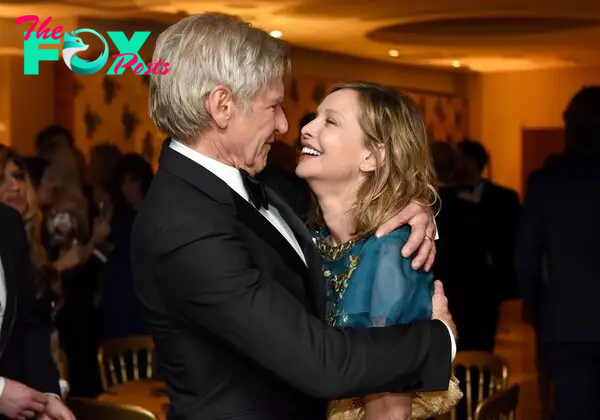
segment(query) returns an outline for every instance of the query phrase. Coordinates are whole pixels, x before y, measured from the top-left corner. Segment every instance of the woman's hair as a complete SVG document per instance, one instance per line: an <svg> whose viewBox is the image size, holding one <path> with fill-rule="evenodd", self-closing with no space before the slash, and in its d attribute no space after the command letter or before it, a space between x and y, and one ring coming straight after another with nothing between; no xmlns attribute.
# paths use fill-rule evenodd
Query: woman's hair
<svg viewBox="0 0 600 420"><path fill-rule="evenodd" d="M364 173L364 179L358 190L356 203L352 211L356 222L354 235L360 237L370 235L384 222L396 214L413 200L432 207L438 200L438 195L435 187L436 181L426 128L421 112L409 96L378 84L363 82L346 82L335 85L328 94L344 89L350 89L358 93L360 110L358 117L358 122L364 135L363 140L364 146L375 156L377 165L375 171ZM319 225L325 225L321 215L317 210L315 222Z"/></svg>
<svg viewBox="0 0 600 420"><path fill-rule="evenodd" d="M25 210L21 217L25 226L25 230L30 250L31 259L34 269L34 279L36 292L38 297L45 292L48 286L52 287L56 302L60 294L60 287L58 275L53 270L49 268L47 254L42 242L42 228L43 216L38 204L36 191L31 181L24 161L15 151L10 148L0 145L0 173L3 173L8 163L13 162L20 170L24 171Z"/></svg>
<svg viewBox="0 0 600 420"><path fill-rule="evenodd" d="M121 189L126 177L134 181L139 181L143 196L145 195L153 179L154 175L151 165L140 155L135 153L127 153L116 164L107 184L106 189L110 195L115 207L126 205L126 201Z"/></svg>
<svg viewBox="0 0 600 420"><path fill-rule="evenodd" d="M26 169L32 184L35 189L39 188L44 175L50 164L50 163L47 159L36 157L27 157L23 159Z"/></svg>
<svg viewBox="0 0 600 420"><path fill-rule="evenodd" d="M55 182L54 193L56 202L63 203L68 203L69 210L73 210L81 214L85 221L83 224L87 230L88 203L83 190L83 176L78 159L73 149L66 142L47 140L44 149L39 157L49 160Z"/></svg>

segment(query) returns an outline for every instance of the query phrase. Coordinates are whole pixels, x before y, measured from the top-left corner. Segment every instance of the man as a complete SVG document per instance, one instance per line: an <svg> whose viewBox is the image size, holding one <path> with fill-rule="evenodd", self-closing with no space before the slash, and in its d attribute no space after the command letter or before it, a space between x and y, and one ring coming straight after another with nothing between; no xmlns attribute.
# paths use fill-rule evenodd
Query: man
<svg viewBox="0 0 600 420"><path fill-rule="evenodd" d="M20 213L0 203L0 282L0 416L11 419L37 418L43 420L74 420L74 416L58 397L60 393L58 373L51 355L50 344L51 325L50 320L50 312L44 313L35 310L35 299L29 249Z"/></svg>
<svg viewBox="0 0 600 420"><path fill-rule="evenodd" d="M158 127L172 138L164 143L160 159L160 167L137 218L132 233L132 264L138 293L153 331L161 376L165 378L171 403L168 419L320 420L325 418L327 399L384 392L404 392L447 389L451 368L453 337L446 325L436 320L394 327L359 330L329 328L324 325L325 297L322 267L307 228L282 199L252 177L264 168L271 142L289 129L281 105L283 98L283 77L290 68L289 48L284 43L243 22L215 13L185 18L160 35L153 58L172 63L168 75L151 77L151 115ZM434 225L418 204L413 204L390 224L396 228L406 216L413 224L412 251L424 242L414 264L431 267ZM434 315L453 326L440 285L434 300Z"/></svg>
<svg viewBox="0 0 600 420"><path fill-rule="evenodd" d="M549 374L554 385L555 419L599 419L597 401L600 390L600 329L597 322L598 305L595 298L600 294L600 267L597 260L600 255L600 226L597 222L600 205L600 121L597 116L600 109L600 85L582 88L571 100L564 114L566 142L565 156L556 157L543 168L531 175L528 182L515 254L515 264L521 295L538 336L541 376Z"/></svg>
<svg viewBox="0 0 600 420"><path fill-rule="evenodd" d="M437 252L434 267L435 277L443 281L454 321L461 334L458 350L493 351L494 340L496 328L488 319L489 307L494 305L493 298L486 276L486 249L482 247L483 233L480 205L457 196L456 181L456 172L459 167L457 150L448 142L440 141L432 143L432 154L438 182L441 207L436 219L441 238L437 243Z"/></svg>

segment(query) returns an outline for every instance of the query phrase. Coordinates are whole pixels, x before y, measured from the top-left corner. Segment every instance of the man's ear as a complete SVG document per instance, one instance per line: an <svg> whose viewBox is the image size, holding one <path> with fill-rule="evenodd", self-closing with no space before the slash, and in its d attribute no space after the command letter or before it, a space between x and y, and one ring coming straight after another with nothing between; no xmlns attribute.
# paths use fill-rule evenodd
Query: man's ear
<svg viewBox="0 0 600 420"><path fill-rule="evenodd" d="M205 105L209 115L211 116L214 122L219 129L226 129L232 115L234 100L232 92L227 87L222 85L219 85L212 89L206 99Z"/></svg>
<svg viewBox="0 0 600 420"><path fill-rule="evenodd" d="M386 154L384 145L379 145L374 152L369 152L364 158L360 166L361 172L373 172L377 169L378 165L380 166L384 164L386 158Z"/></svg>

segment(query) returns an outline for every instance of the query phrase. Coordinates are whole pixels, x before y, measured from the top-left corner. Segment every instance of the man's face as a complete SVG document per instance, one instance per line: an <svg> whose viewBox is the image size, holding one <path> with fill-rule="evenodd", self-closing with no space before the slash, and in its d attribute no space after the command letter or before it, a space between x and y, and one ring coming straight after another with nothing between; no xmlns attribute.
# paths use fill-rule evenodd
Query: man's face
<svg viewBox="0 0 600 420"><path fill-rule="evenodd" d="M259 173L265 168L271 145L275 140L276 135L286 133L288 129L288 122L283 111L282 104L284 93L284 82L280 81L255 96L252 100L248 110L236 107L235 117L230 122L231 135L225 147L229 156L231 156L236 167L245 170L252 175Z"/></svg>

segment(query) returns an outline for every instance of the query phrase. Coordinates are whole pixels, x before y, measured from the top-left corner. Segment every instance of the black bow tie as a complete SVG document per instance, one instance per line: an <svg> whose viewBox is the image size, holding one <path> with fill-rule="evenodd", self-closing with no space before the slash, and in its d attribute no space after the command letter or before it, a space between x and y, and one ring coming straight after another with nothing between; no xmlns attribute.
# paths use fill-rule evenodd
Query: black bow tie
<svg viewBox="0 0 600 420"><path fill-rule="evenodd" d="M255 207L259 210L262 208L268 209L268 200L264 186L260 181L253 177L247 172L244 170L240 169L240 174L242 175L242 179L250 200Z"/></svg>

